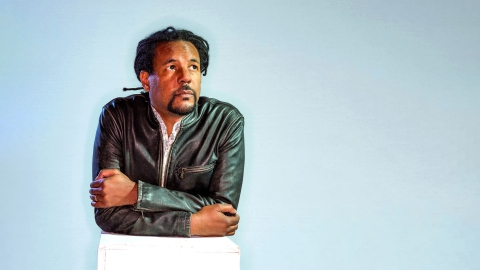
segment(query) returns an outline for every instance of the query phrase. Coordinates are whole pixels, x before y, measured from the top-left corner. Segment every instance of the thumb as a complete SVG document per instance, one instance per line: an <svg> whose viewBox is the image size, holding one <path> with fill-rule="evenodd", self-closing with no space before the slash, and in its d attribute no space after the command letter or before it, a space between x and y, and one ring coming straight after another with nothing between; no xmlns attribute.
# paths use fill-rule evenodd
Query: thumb
<svg viewBox="0 0 480 270"><path fill-rule="evenodd" d="M233 214L236 214L236 210L234 209L232 205L228 204L219 204L220 210L220 211L225 213L226 212Z"/></svg>
<svg viewBox="0 0 480 270"><path fill-rule="evenodd" d="M115 175L115 174L119 174L119 170L117 169L105 169L101 170L95 179L96 180L109 177Z"/></svg>

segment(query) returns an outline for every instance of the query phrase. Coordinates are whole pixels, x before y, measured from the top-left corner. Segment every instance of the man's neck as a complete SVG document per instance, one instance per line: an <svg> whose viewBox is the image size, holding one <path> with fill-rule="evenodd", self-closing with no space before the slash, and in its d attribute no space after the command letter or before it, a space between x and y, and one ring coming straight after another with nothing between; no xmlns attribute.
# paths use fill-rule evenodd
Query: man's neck
<svg viewBox="0 0 480 270"><path fill-rule="evenodd" d="M160 115L162 118L164 122L167 129L167 134L170 136L172 132L174 125L184 117L182 116L174 118L173 117L167 118L169 117L165 117L162 115Z"/></svg>
<svg viewBox="0 0 480 270"><path fill-rule="evenodd" d="M181 120L184 116L183 116L166 111L159 110L153 106L162 119L165 125L167 130L167 134L170 136L172 132L174 125Z"/></svg>

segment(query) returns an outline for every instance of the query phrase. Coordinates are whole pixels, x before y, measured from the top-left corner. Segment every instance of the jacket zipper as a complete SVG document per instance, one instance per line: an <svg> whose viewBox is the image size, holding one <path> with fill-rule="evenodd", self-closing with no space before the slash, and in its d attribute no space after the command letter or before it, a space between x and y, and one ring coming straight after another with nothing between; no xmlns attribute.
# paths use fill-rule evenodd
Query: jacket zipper
<svg viewBox="0 0 480 270"><path fill-rule="evenodd" d="M198 167L184 168L180 168L180 178L184 179L184 174L187 173L196 173L208 171L214 168L215 164L211 164L203 167Z"/></svg>
<svg viewBox="0 0 480 270"><path fill-rule="evenodd" d="M163 140L161 128L159 123L158 133L159 131L160 143L159 152L157 166L158 164L159 171L161 168L161 172L157 180L158 185L162 186L161 185L162 181L163 167L163 161L164 155L163 150L164 152L163 144Z"/></svg>
<svg viewBox="0 0 480 270"><path fill-rule="evenodd" d="M180 127L176 135L174 140L171 145L170 148L166 162L165 170L163 173L162 181L161 182L161 187L165 187L165 184L168 173L169 167L169 163L171 156L172 151L175 143L177 139L181 133L182 129L182 125L180 125ZM163 146L162 144L162 148L163 150ZM163 169L163 166L162 167Z"/></svg>

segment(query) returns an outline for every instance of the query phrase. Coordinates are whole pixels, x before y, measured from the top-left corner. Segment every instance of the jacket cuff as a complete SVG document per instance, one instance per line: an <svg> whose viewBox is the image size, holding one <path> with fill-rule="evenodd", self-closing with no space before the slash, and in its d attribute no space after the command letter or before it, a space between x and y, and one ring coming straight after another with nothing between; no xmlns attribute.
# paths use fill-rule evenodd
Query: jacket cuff
<svg viewBox="0 0 480 270"><path fill-rule="evenodd" d="M143 191L145 183L143 181L139 180L138 179L137 186L137 202L135 206L135 210L139 211L146 210L151 210L144 206L144 201L143 203L144 198L143 194L145 193Z"/></svg>
<svg viewBox="0 0 480 270"><path fill-rule="evenodd" d="M162 211L175 211L179 209L171 209L164 203L165 197L162 193L163 193L160 187L152 185L148 183L138 180L137 185L137 202L134 210L143 211L155 211L153 212Z"/></svg>
<svg viewBox="0 0 480 270"><path fill-rule="evenodd" d="M186 215L184 225L185 223L185 232L187 237L192 237L191 232L191 225L190 227L191 221L191 217L192 213L188 212L184 212L188 215Z"/></svg>
<svg viewBox="0 0 480 270"><path fill-rule="evenodd" d="M185 211L156 211L147 207L149 204L148 200L148 196L144 197L144 189L147 188L148 190L148 183L145 183L139 179L137 187L137 203L133 206L133 210L136 211L142 212L142 216L141 219L144 220L145 218L142 211L149 212L155 215L154 212L160 213L164 213L170 216L165 224L157 224L151 232L146 234L158 235L187 237L191 237L191 217L192 213ZM165 234L164 229L171 232ZM165 226L169 227L171 228L162 228ZM170 223L170 225L166 224Z"/></svg>
<svg viewBox="0 0 480 270"><path fill-rule="evenodd" d="M171 236L187 237L191 238L190 225L191 217L192 213L188 212L176 212L177 214L177 221L173 223L177 226L174 226L173 231L170 235Z"/></svg>

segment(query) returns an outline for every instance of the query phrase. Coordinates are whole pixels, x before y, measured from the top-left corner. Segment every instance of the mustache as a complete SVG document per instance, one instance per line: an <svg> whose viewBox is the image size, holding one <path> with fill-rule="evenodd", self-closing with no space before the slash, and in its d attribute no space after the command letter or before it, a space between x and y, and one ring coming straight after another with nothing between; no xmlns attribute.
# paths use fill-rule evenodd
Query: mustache
<svg viewBox="0 0 480 270"><path fill-rule="evenodd" d="M194 91L188 84L184 84L183 86L178 89L180 90L189 90Z"/></svg>
<svg viewBox="0 0 480 270"><path fill-rule="evenodd" d="M185 84L179 88L174 92L174 96L177 95L183 94L187 93L196 96L196 92L187 84Z"/></svg>

